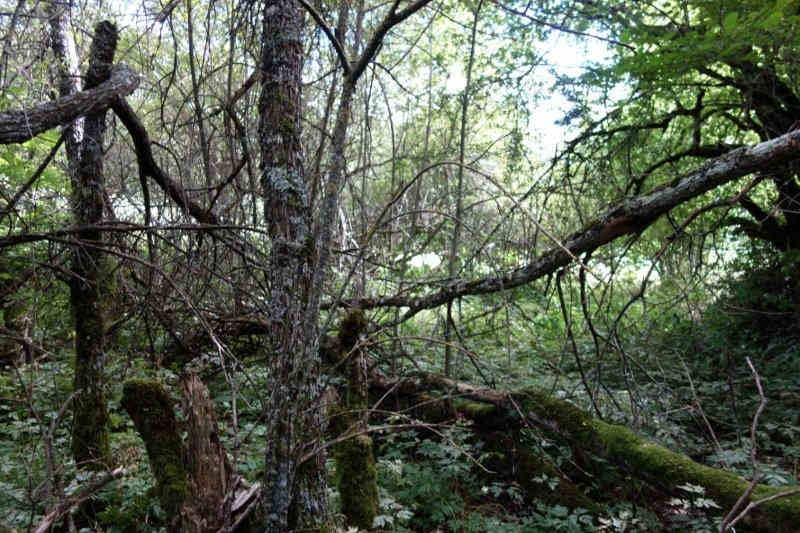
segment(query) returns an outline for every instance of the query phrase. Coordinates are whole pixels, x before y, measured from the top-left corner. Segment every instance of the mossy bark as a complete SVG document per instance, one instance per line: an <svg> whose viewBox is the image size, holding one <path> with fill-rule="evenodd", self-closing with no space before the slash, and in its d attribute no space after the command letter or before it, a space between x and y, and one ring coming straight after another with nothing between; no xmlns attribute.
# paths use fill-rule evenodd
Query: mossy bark
<svg viewBox="0 0 800 533"><path fill-rule="evenodd" d="M75 360L72 444L73 457L79 466L94 469L104 469L111 464L108 430L108 417L104 389L104 378L106 329L104 319L106 301L110 295L110 277L106 267L107 258L102 250L104 233L95 228L103 219L105 180L103 166L103 151L106 110L88 115L85 120L85 133L80 152L80 159L73 182L72 207L75 226L84 228L76 234L81 243L72 249L72 265L73 277L70 283L70 301L75 324ZM117 28L105 20L96 26L90 54L90 63L86 78L86 89L95 87L109 78L118 38Z"/></svg>
<svg viewBox="0 0 800 533"><path fill-rule="evenodd" d="M336 465L336 480L340 495L342 513L346 518L349 525L364 529L371 528L378 511L378 498L377 473L373 452L372 439L364 433L368 426L368 387L366 361L363 351L359 348L359 341L366 326L366 320L361 310L354 310L347 315L340 326L339 339L342 360L348 379L346 395L338 417L337 426L343 429L345 436L349 433L353 435L337 445L334 454Z"/></svg>
<svg viewBox="0 0 800 533"><path fill-rule="evenodd" d="M320 404L321 390L318 344L319 293L313 289L314 270L323 268L317 262L317 247L305 173L301 134L303 39L304 12L297 1L265 0L261 5L262 21L261 50L259 62L261 92L258 100L261 195L264 201L264 220L270 240L269 264L266 272L269 355L269 383L264 401L266 414L265 465L263 501L266 529L273 531L316 528L318 522L328 521L325 454L321 451L301 465L300 458L310 449L323 450L320 446L324 425Z"/></svg>
<svg viewBox="0 0 800 533"><path fill-rule="evenodd" d="M156 481L156 495L170 518L170 529L184 533L214 533L229 529L236 519L232 505L236 482L236 475L218 435L217 419L208 389L195 374L185 374L181 381L183 408L186 418L186 445L182 441L171 398L157 381L133 380L126 382L123 388L122 407L128 412L145 444L152 471Z"/></svg>
<svg viewBox="0 0 800 533"><path fill-rule="evenodd" d="M677 485L689 483L704 487L708 496L724 509L730 509L748 488L748 481L735 474L699 464L682 454L674 452L639 436L626 427L607 423L594 418L590 414L567 401L556 398L544 391L529 389L506 392L479 388L435 375L420 375L413 378L398 380L372 375L371 384L377 394L392 390L409 398L424 396L426 402L431 402L434 397L430 392L436 390L458 395L461 401L452 403L460 415L472 420L480 431L502 430L509 433L530 424L556 434L571 447L582 468L592 469L591 461L581 461L589 454L597 455L625 470L626 475L633 476L669 492L674 491ZM746 521L748 527L761 531L784 533L795 532L800 521L800 493L763 503L752 510ZM778 494L788 488L758 485L748 501L754 501ZM414 414L423 415L431 408L426 405L426 410Z"/></svg>
<svg viewBox="0 0 800 533"><path fill-rule="evenodd" d="M189 479L187 469L184 463L184 453L171 399L159 382L145 380L130 380L124 384L121 404L131 417L138 432L145 444L151 469L156 482L156 494L162 507L170 518L170 528L174 531L179 531L181 523L180 515L182 506L189 492Z"/></svg>

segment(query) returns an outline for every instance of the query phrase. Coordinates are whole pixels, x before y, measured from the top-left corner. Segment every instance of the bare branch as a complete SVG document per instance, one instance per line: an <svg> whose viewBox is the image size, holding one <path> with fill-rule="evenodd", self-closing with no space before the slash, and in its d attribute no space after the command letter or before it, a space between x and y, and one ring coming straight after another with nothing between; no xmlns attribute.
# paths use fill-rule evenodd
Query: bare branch
<svg viewBox="0 0 800 533"><path fill-rule="evenodd" d="M346 54L342 45L336 37L330 27L325 22L321 15L309 4L304 0L298 0L299 3L305 8L322 30L334 48L339 58L343 68L345 76L349 76L351 72L350 62Z"/></svg>
<svg viewBox="0 0 800 533"><path fill-rule="evenodd" d="M170 178L156 162L152 152L149 136L144 126L131 107L122 97L113 102L113 109L127 129L133 140L140 170L145 174L150 176L170 197L178 205L187 211L197 221L204 224L218 224L217 218L210 210L203 207L190 199L181 185Z"/></svg>
<svg viewBox="0 0 800 533"><path fill-rule="evenodd" d="M750 147L743 147L711 161L673 183L655 189L648 193L624 200L604 213L582 229L564 239L562 245L551 248L526 265L502 275L471 280L457 280L439 291L416 298L401 296L357 299L344 302L347 306L356 306L366 309L382 307L409 307L402 319L408 319L425 309L432 309L455 299L472 295L489 294L525 285L570 264L576 256L604 245L624 235L641 233L661 216L677 206L719 186L755 172L784 163L800 156L800 131L794 131L776 138Z"/></svg>
<svg viewBox="0 0 800 533"><path fill-rule="evenodd" d="M22 143L47 130L60 125L68 124L78 117L98 112L109 107L116 98L132 93L139 85L139 75L130 68L121 65L114 68L109 79L93 88L28 109L0 113L0 144Z"/></svg>

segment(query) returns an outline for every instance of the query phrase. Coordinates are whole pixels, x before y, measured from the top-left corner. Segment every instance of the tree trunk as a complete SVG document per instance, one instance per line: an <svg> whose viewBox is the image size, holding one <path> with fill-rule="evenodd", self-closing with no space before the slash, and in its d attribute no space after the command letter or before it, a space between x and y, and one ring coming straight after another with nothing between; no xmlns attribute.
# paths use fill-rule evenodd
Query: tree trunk
<svg viewBox="0 0 800 533"><path fill-rule="evenodd" d="M316 253L301 143L301 74L303 59L302 37L303 15L296 1L267 0L264 5L260 67L262 72L259 108L260 171L266 222L271 243L268 273L269 369L270 382L266 402L268 431L266 444L263 500L267 531L287 531L290 526L290 505L294 502L291 519L291 527L309 527L317 519L327 516L326 481L323 456L316 456L301 467L299 458L321 438L322 425L319 410L319 369L317 316L309 306L312 300L312 282Z"/></svg>
<svg viewBox="0 0 800 533"><path fill-rule="evenodd" d="M111 462L107 422L108 418L104 388L105 344L106 340L105 307L111 288L111 280L106 264L107 259L103 251L103 233L96 228L79 230L80 245L73 248L72 263L73 276L70 283L70 299L75 322L75 363L72 444L73 457L79 466L97 469L107 468ZM72 206L76 227L97 226L103 219L105 181L103 167L103 150L106 110L86 116L85 129L72 199ZM109 79L118 36L116 27L109 22L101 22L96 26L85 87L92 88Z"/></svg>
<svg viewBox="0 0 800 533"><path fill-rule="evenodd" d="M151 469L156 482L156 494L163 509L167 512L169 530L184 533L216 533L231 527L234 521L233 498L235 494L236 477L225 450L219 439L217 423L213 405L206 387L195 374L187 374L182 377L181 386L187 434L185 445L180 436L182 428L177 425L172 399L157 381L133 380L126 382L123 389L122 407L127 411L145 444Z"/></svg>
<svg viewBox="0 0 800 533"><path fill-rule="evenodd" d="M155 494L168 517L168 529L175 532L180 531L181 521L181 511L188 494L188 474L184 461L184 451L175 417L171 398L158 381L132 380L124 384L121 405L128 413L145 445L152 473L156 481Z"/></svg>
<svg viewBox="0 0 800 533"><path fill-rule="evenodd" d="M336 446L334 454L336 465L336 479L341 501L341 511L346 518L348 525L367 530L372 528L373 522L378 513L379 501L377 478L372 439L367 435L369 402L368 393L368 378L365 354L359 344L367 323L362 311L354 310L349 313L342 322L339 333L340 364L343 365L347 378L346 394L335 420L336 432L348 438Z"/></svg>

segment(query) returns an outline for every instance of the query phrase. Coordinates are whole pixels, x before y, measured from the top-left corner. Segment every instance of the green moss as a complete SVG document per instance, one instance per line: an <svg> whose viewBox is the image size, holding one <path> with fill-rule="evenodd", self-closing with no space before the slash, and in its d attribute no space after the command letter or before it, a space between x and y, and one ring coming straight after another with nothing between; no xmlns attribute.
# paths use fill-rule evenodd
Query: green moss
<svg viewBox="0 0 800 533"><path fill-rule="evenodd" d="M452 398L452 405L454 410L479 424L482 428L491 428L495 426L498 420L505 418L499 409L494 404L471 401L459 398Z"/></svg>
<svg viewBox="0 0 800 533"><path fill-rule="evenodd" d="M339 444L336 450L336 474L341 501L342 512L347 518L348 524L363 529L370 529L378 510L377 472L372 451L372 439L365 435L358 435Z"/></svg>
<svg viewBox="0 0 800 533"><path fill-rule="evenodd" d="M151 468L156 481L156 493L163 508L171 516L177 516L188 491L188 477L183 459L183 449L175 418L171 399L159 382L144 380L130 380L124 384L121 404L133 420L137 430L145 443Z"/></svg>
<svg viewBox="0 0 800 533"><path fill-rule="evenodd" d="M340 324L339 335L340 344L343 354L350 352L356 345L361 335L366 328L367 322L364 314L361 309L352 309L345 317Z"/></svg>
<svg viewBox="0 0 800 533"><path fill-rule="evenodd" d="M574 452L579 456L584 449L626 465L632 471L669 489L687 482L705 487L707 495L723 508L730 509L747 489L749 483L738 475L699 464L687 457L644 439L625 427L606 423L596 419L576 406L541 391L526 390L516 395L526 412L530 413L569 441ZM800 495L796 495L767 502L752 510L748 517L748 523L760 530L787 532L797 530L795 525L800 514ZM751 500L756 500L776 494L787 489L758 485Z"/></svg>
<svg viewBox="0 0 800 533"><path fill-rule="evenodd" d="M106 262L102 254L90 254L86 256L82 252L76 255L73 267L80 276L70 282L70 300L75 326L75 369L73 387L77 392L73 404L72 450L75 461L81 467L98 470L111 466L108 426L108 416L105 395L103 390L105 347L106 342L105 303L109 298L106 289Z"/></svg>
<svg viewBox="0 0 800 533"><path fill-rule="evenodd" d="M77 464L84 468L91 470L103 470L111 466L112 462L111 457L108 424L108 416L105 395L102 389L85 384L76 388L84 391L75 396L73 403L74 410L71 442L72 452Z"/></svg>

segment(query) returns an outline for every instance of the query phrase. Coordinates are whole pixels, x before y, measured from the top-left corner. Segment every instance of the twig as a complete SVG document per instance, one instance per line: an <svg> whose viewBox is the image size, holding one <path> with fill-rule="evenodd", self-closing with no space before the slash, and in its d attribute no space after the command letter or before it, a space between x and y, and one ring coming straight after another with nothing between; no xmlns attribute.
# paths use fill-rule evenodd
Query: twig
<svg viewBox="0 0 800 533"><path fill-rule="evenodd" d="M75 494L68 497L58 505L44 517L37 527L34 533L44 533L62 516L76 506L93 495L101 488L110 482L119 478L127 474L130 469L123 467L119 467L101 475L93 480L86 486Z"/></svg>
<svg viewBox="0 0 800 533"><path fill-rule="evenodd" d="M351 72L351 68L350 61L347 56L341 43L336 37L331 29L325 22L321 15L309 4L304 0L297 0L308 12L322 30L334 48L338 57L339 57L345 76L349 76Z"/></svg>
<svg viewBox="0 0 800 533"><path fill-rule="evenodd" d="M762 475L757 471L756 454L757 447L756 432L759 418L767 402L763 389L759 375L749 357L746 357L746 362L753 374L759 395L760 402L751 424L751 450L750 457L751 463L754 473L752 481L745 492L737 501L725 517L720 526L720 533L724 533L733 527L736 523L747 515L752 509L761 504L778 498L787 496L795 493L800 492L800 489L794 489L773 495L754 502L749 502L745 508L737 514L743 503L749 499Z"/></svg>

